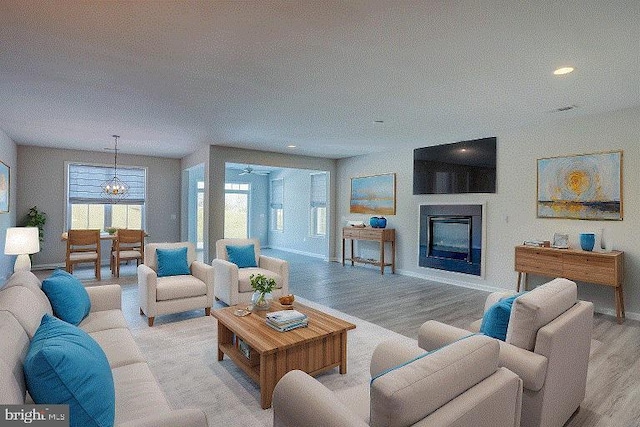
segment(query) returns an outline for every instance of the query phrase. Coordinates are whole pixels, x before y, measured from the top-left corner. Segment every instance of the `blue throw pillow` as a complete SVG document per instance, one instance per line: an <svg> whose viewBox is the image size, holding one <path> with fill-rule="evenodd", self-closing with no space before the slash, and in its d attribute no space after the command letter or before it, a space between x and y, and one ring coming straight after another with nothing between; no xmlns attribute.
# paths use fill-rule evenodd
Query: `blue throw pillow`
<svg viewBox="0 0 640 427"><path fill-rule="evenodd" d="M505 341L511 312L512 305L515 299L523 293L520 293L501 300L495 303L484 313L480 329L480 332L486 335L500 340Z"/></svg>
<svg viewBox="0 0 640 427"><path fill-rule="evenodd" d="M96 427L113 426L115 418L115 392L112 374L107 358L100 346L86 333L77 327L49 315L45 314L32 340L24 362L24 371L28 390L36 404L65 404L70 406L70 426Z"/></svg>
<svg viewBox="0 0 640 427"><path fill-rule="evenodd" d="M65 321L74 325L78 325L89 313L91 306L89 296L85 288L79 280L69 273L61 269L57 269L47 278L42 281L42 290L47 296L52 306L54 315Z"/></svg>
<svg viewBox="0 0 640 427"><path fill-rule="evenodd" d="M254 244L248 244L250 245L234 246L226 246L227 253L229 261L235 264L240 268L257 267L255 256Z"/></svg>
<svg viewBox="0 0 640 427"><path fill-rule="evenodd" d="M187 275L191 274L187 260L187 247L181 247L183 248L169 249L156 249L157 261L157 276L159 277L183 275Z"/></svg>

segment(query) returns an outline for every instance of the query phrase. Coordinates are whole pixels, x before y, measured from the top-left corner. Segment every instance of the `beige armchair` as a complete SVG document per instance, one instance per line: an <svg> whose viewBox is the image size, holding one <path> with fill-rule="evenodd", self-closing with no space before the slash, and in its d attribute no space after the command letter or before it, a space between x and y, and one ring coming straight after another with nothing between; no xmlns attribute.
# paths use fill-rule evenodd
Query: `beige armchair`
<svg viewBox="0 0 640 427"><path fill-rule="evenodd" d="M500 365L516 373L524 382L521 426L526 427L561 427L579 407L585 395L593 316L593 303L577 300L577 288L575 283L565 279L555 279L517 298L512 307L505 342L496 340L500 345ZM434 321L427 321L419 330L419 346L426 350L434 349L469 334L469 330L460 329ZM485 311L499 300L514 293L492 293L486 300ZM476 321L470 327L471 332L479 330L481 321Z"/></svg>
<svg viewBox="0 0 640 427"><path fill-rule="evenodd" d="M213 268L205 263L196 261L195 246L189 242L181 242L179 243L152 243L145 245L144 256L144 263L138 266L138 289L140 308L140 314L148 316L148 325L152 326L157 315L170 314L204 308L207 317L213 304L214 287ZM187 264L190 274L174 275L158 277L158 261L156 249L175 249L187 247Z"/></svg>
<svg viewBox="0 0 640 427"><path fill-rule="evenodd" d="M273 397L274 427L375 426L402 426L513 427L519 426L522 391L522 381L512 372L505 368L498 368L499 346L496 341L484 336L474 335L426 355L417 347L391 341L384 342L377 347L372 357L370 368L372 380L365 384L334 393L302 371L290 371L275 386Z"/></svg>
<svg viewBox="0 0 640 427"><path fill-rule="evenodd" d="M274 297L289 294L288 282L289 278L289 265L287 261L265 256L260 254L260 241L256 239L221 239L216 242L216 258L212 260L215 280L215 297L229 305L233 305L250 302L253 291L250 284L250 275L255 274L262 274L276 281L276 290L272 293ZM236 264L229 261L227 246L242 246L254 244L255 263L256 267L239 268Z"/></svg>

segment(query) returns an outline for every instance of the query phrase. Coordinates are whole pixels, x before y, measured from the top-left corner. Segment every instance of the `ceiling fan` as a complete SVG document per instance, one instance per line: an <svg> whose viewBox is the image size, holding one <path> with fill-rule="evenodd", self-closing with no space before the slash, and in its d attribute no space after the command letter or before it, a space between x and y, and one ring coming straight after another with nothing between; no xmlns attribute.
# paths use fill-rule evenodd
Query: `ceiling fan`
<svg viewBox="0 0 640 427"><path fill-rule="evenodd" d="M267 175L270 173L268 172L264 172L256 171L249 165L246 167L245 167L239 175L246 175L250 174L259 175Z"/></svg>

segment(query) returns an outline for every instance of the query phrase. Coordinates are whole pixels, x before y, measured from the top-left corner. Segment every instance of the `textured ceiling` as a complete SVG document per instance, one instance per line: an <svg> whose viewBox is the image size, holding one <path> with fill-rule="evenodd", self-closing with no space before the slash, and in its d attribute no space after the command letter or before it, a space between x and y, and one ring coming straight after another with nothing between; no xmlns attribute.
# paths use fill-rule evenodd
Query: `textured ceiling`
<svg viewBox="0 0 640 427"><path fill-rule="evenodd" d="M591 114L640 105L640 1L407 1L403 0L297 1L48 1L1 0L0 5L0 127L18 144L97 150L112 145L114 133L121 135L119 146L124 153L182 157L205 143L336 158L397 148L422 146L495 135L500 131L544 120ZM570 63L577 71L564 77L553 77L552 69ZM576 104L576 108L559 114L554 109Z"/></svg>

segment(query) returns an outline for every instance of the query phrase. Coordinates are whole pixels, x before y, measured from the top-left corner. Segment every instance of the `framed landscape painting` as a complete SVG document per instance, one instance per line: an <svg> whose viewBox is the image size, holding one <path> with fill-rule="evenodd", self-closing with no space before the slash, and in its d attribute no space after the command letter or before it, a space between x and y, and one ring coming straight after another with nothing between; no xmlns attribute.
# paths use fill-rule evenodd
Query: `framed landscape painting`
<svg viewBox="0 0 640 427"><path fill-rule="evenodd" d="M609 152L540 159L537 162L537 216L541 218L563 218L593 220L623 220L622 189L622 151Z"/></svg>
<svg viewBox="0 0 640 427"><path fill-rule="evenodd" d="M396 208L395 189L395 173L389 173L380 175L351 178L350 213L386 215L395 215Z"/></svg>
<svg viewBox="0 0 640 427"><path fill-rule="evenodd" d="M4 163L0 161L0 213L5 213L9 212L10 188L10 168Z"/></svg>

